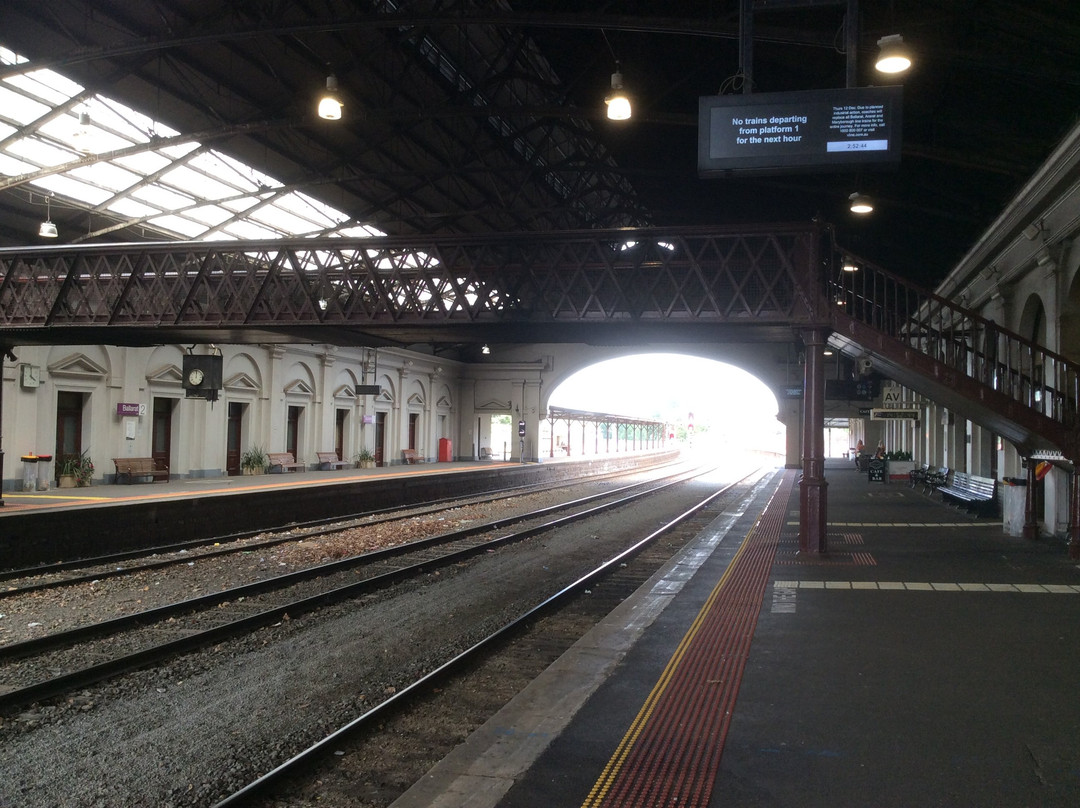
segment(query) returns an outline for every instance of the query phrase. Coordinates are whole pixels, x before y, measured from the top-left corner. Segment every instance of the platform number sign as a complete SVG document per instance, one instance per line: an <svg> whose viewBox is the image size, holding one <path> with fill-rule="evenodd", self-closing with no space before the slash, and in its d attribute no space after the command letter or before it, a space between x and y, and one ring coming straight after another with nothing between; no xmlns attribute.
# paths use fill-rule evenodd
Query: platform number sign
<svg viewBox="0 0 1080 808"><path fill-rule="evenodd" d="M526 434L526 423L524 419L518 421L517 430L519 437L525 438Z"/></svg>

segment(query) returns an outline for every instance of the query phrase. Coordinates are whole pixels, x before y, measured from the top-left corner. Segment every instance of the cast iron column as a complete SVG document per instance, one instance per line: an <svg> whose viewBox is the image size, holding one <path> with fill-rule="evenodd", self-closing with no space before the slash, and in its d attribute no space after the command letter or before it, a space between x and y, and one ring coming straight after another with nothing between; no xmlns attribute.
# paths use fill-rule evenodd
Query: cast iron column
<svg viewBox="0 0 1080 808"><path fill-rule="evenodd" d="M1074 559L1080 559L1080 472L1074 470L1069 476L1070 536L1069 547L1069 558Z"/></svg>
<svg viewBox="0 0 1080 808"><path fill-rule="evenodd" d="M4 507L3 493L3 480L4 462L3 439L3 369L4 361L11 351L9 347L0 344L0 507Z"/></svg>
<svg viewBox="0 0 1080 808"><path fill-rule="evenodd" d="M803 413L802 476L800 483L800 525L799 532L800 552L812 552L822 554L827 553L827 483L824 477L824 363L823 350L827 334L824 328L805 330L802 335L805 348Z"/></svg>

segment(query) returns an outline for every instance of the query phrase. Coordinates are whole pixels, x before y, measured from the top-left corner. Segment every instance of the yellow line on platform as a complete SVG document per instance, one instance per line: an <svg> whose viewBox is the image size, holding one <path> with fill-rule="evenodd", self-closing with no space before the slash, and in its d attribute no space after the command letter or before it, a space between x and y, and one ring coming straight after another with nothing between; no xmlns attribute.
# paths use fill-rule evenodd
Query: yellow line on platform
<svg viewBox="0 0 1080 808"><path fill-rule="evenodd" d="M1080 594L1080 585L1062 584L1036 584L1022 583L1018 584L996 583L951 582L844 581L799 580L776 580L773 588L781 589L834 590L926 591L931 592L998 592L1048 594Z"/></svg>

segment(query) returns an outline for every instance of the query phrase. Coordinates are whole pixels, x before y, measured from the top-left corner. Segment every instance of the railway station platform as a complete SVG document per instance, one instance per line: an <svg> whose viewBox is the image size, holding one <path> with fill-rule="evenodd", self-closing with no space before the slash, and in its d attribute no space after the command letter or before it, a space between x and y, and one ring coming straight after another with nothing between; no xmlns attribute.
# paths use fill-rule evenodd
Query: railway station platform
<svg viewBox="0 0 1080 808"><path fill-rule="evenodd" d="M1061 539L1026 540L1005 535L1000 519L972 517L902 483L872 484L848 462L828 462L828 555L808 557L798 554L798 472L778 471L749 495L736 515L713 523L693 544L393 804L393 808L534 808L539 805L581 808L843 806L1076 806L1080 798L1080 570Z"/></svg>
<svg viewBox="0 0 1080 808"><path fill-rule="evenodd" d="M315 470L228 477L184 478L155 482L97 484L83 488L4 493L4 506L0 508L0 569L55 564L89 556L131 552L174 543L245 535L285 525L328 521L369 511L476 494L512 487L534 485L672 461L678 457L678 451L651 451L523 463L497 460L429 462L362 469Z"/></svg>
<svg viewBox="0 0 1080 808"><path fill-rule="evenodd" d="M462 472L476 472L498 467L516 466L521 464L498 461L462 461L458 462L428 462L411 465L402 464L371 468L350 468L266 473L249 476L229 476L174 478L168 481L144 482L97 483L89 487L61 488L52 485L45 491L4 491L4 507L0 509L0 518L30 510L38 511L53 508L70 508L101 505L105 506L152 500L184 499L203 496L227 495L245 491L304 488L362 481Z"/></svg>

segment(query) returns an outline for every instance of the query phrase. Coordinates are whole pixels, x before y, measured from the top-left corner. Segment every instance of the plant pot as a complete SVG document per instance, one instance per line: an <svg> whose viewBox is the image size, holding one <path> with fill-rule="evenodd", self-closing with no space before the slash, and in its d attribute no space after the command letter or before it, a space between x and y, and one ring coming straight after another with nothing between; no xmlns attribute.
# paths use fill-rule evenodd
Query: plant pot
<svg viewBox="0 0 1080 808"><path fill-rule="evenodd" d="M914 468L916 464L912 461L904 461L890 460L887 465L888 473L890 479L907 481L910 477L910 473Z"/></svg>
<svg viewBox="0 0 1080 808"><path fill-rule="evenodd" d="M264 473L265 469L261 467L245 467L241 469L244 476L250 476L262 474Z"/></svg>
<svg viewBox="0 0 1080 808"><path fill-rule="evenodd" d="M74 475L60 475L58 479L58 487L62 489L65 488L72 488L76 487L76 479Z"/></svg>

